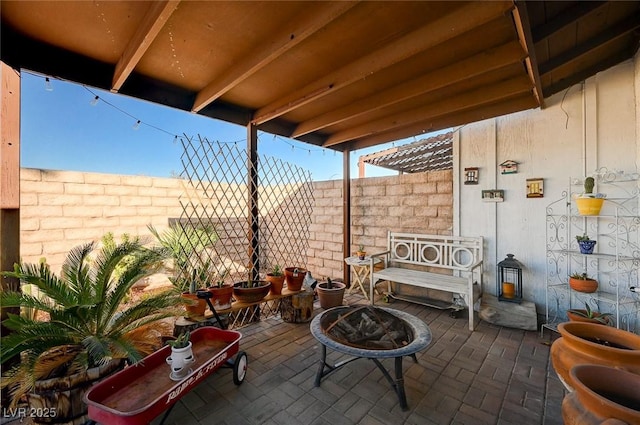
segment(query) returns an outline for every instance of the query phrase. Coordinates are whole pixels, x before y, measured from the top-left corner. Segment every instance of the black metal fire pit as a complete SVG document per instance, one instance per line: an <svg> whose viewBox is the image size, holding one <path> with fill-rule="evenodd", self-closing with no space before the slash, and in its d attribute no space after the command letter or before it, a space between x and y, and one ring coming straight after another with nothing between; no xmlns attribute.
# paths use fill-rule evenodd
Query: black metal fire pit
<svg viewBox="0 0 640 425"><path fill-rule="evenodd" d="M323 378L347 364L357 359L364 358L372 360L381 371L397 394L401 409L406 410L407 406L402 367L403 356L410 356L417 362L415 353L425 348L430 344L432 337L428 326L421 320L407 313L393 309L373 306L341 306L324 311L313 319L310 326L311 334L322 344L321 360L315 379L315 386L319 386ZM332 365L326 363L327 347L354 357ZM395 358L395 380L380 361L385 358Z"/></svg>

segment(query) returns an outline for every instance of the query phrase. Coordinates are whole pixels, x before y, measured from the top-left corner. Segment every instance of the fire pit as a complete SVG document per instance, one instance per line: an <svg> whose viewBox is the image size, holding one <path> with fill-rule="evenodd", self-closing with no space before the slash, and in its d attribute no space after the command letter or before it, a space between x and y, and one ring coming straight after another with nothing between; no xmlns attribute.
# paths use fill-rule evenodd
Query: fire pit
<svg viewBox="0 0 640 425"><path fill-rule="evenodd" d="M319 386L323 378L343 366L357 359L364 358L372 360L381 371L397 394L401 409L406 410L407 406L402 367L403 356L410 356L417 362L415 353L427 347L431 341L431 333L427 325L421 320L407 313L393 309L368 306L341 306L324 311L313 319L310 326L312 335L321 343L322 347L320 366L315 378L315 386ZM332 365L326 363L327 347L354 357ZM378 359L395 358L395 380Z"/></svg>

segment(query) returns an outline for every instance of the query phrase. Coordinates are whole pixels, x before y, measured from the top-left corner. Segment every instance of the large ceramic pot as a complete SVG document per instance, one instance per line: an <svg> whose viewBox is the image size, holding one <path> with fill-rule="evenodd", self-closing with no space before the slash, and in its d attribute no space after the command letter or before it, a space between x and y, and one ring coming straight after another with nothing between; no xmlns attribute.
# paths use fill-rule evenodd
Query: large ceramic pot
<svg viewBox="0 0 640 425"><path fill-rule="evenodd" d="M571 370L571 376L574 383L574 391L565 396L562 405L562 414L565 425L570 425L623 424L640 424L640 375L609 367L598 365L588 365L584 364L575 366ZM615 419L622 422L615 422L610 419Z"/></svg>
<svg viewBox="0 0 640 425"><path fill-rule="evenodd" d="M331 288L328 287L328 282L322 282L318 283L316 289L321 308L326 309L337 307L343 305L343 300L346 286L343 282L331 281Z"/></svg>
<svg viewBox="0 0 640 425"><path fill-rule="evenodd" d="M266 281L254 281L252 287L245 287L249 284L245 281L235 283L233 289L233 296L238 302L245 303L251 303L261 301L269 292L271 283Z"/></svg>
<svg viewBox="0 0 640 425"><path fill-rule="evenodd" d="M83 424L88 420L87 413L88 409L83 400L84 394L90 389L92 385L122 368L123 362L120 358L102 365L68 376L36 381L32 392L27 394L27 400L30 411L34 412L33 422L37 423L60 424Z"/></svg>
<svg viewBox="0 0 640 425"><path fill-rule="evenodd" d="M192 294L188 292L182 292L182 297L189 300L189 304L185 305L186 312L188 317L195 316L203 316L207 306L206 301L197 297L197 294Z"/></svg>
<svg viewBox="0 0 640 425"><path fill-rule="evenodd" d="M229 284L225 284L222 286L212 286L207 289L212 295L212 304L216 310L222 310L226 309L231 308L231 301L233 294L233 286Z"/></svg>
<svg viewBox="0 0 640 425"><path fill-rule="evenodd" d="M307 271L306 269L299 267L289 267L285 269L285 277L287 288L291 291L300 291Z"/></svg>
<svg viewBox="0 0 640 425"><path fill-rule="evenodd" d="M270 273L268 273L265 278L265 280L271 283L270 293L274 295L280 295L284 286L285 275L281 274L277 276Z"/></svg>
<svg viewBox="0 0 640 425"><path fill-rule="evenodd" d="M640 336L626 331L611 327L597 324L577 322L566 322L558 325L558 330L562 336L552 343L551 352L552 364L558 376L568 390L572 391L574 384L570 375L570 371L573 366L580 364L599 364L626 370L640 375Z"/></svg>

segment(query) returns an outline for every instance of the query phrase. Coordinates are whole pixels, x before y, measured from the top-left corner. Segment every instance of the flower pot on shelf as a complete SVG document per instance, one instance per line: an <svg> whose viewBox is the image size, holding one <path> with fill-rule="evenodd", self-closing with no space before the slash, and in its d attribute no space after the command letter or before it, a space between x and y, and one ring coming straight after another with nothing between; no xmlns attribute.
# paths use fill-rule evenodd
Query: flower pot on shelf
<svg viewBox="0 0 640 425"><path fill-rule="evenodd" d="M207 305L205 300L198 298L196 293L182 292L182 297L188 300L188 304L185 304L185 309L188 317L195 316L203 316L205 312Z"/></svg>
<svg viewBox="0 0 640 425"><path fill-rule="evenodd" d="M271 283L266 281L257 281L250 283L246 281L234 283L233 290L233 296L238 302L245 303L252 303L260 301L268 295L270 289Z"/></svg>
<svg viewBox="0 0 640 425"><path fill-rule="evenodd" d="M562 417L565 425L591 425L608 423L625 424L640 424L640 375L606 366L589 364L575 365L570 372L572 379L575 384L574 391L566 395L562 403ZM617 422L604 422L611 418L615 418Z"/></svg>
<svg viewBox="0 0 640 425"><path fill-rule="evenodd" d="M585 216L594 216L599 215L605 198L585 197L577 197L576 200L576 205L578 209L578 214Z"/></svg>
<svg viewBox="0 0 640 425"><path fill-rule="evenodd" d="M575 276L571 276L569 279L569 286L574 290L579 292L588 293L592 293L598 290L598 282L594 279L589 278L583 275L579 277Z"/></svg>
<svg viewBox="0 0 640 425"><path fill-rule="evenodd" d="M346 286L343 282L327 280L329 281L317 283L316 289L321 308L327 309L343 305L343 300Z"/></svg>
<svg viewBox="0 0 640 425"><path fill-rule="evenodd" d="M291 291L300 291L307 271L305 268L297 267L286 267L285 270L285 277L287 288Z"/></svg>
<svg viewBox="0 0 640 425"><path fill-rule="evenodd" d="M265 280L271 283L270 294L276 295L280 295L284 286L285 277L283 274L279 275L275 275L271 273L268 273L265 278Z"/></svg>
<svg viewBox="0 0 640 425"><path fill-rule="evenodd" d="M581 240L583 241L578 241L580 252L583 254L592 254L595 246L597 242L594 240Z"/></svg>
<svg viewBox="0 0 640 425"><path fill-rule="evenodd" d="M231 301L233 294L233 286L229 284L225 284L222 286L212 286L207 289L212 295L212 304L216 310L222 310L226 309L231 308Z"/></svg>
<svg viewBox="0 0 640 425"><path fill-rule="evenodd" d="M626 370L640 375L640 335L612 327L589 323L577 322L566 322L558 325L558 331L561 337L554 341L551 347L551 358L553 367L565 387L571 391L574 386L570 373L571 368L578 364L599 364Z"/></svg>

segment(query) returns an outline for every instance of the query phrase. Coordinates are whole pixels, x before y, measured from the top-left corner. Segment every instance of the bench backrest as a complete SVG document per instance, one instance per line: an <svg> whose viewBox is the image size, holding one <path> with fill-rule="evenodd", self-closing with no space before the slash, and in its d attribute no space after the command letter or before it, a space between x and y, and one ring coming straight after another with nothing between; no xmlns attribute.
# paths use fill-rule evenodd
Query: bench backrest
<svg viewBox="0 0 640 425"><path fill-rule="evenodd" d="M477 237L441 236L388 232L388 249L390 253L390 260L394 262L424 266L432 266L454 270L465 270L472 265L483 259L483 237Z"/></svg>

